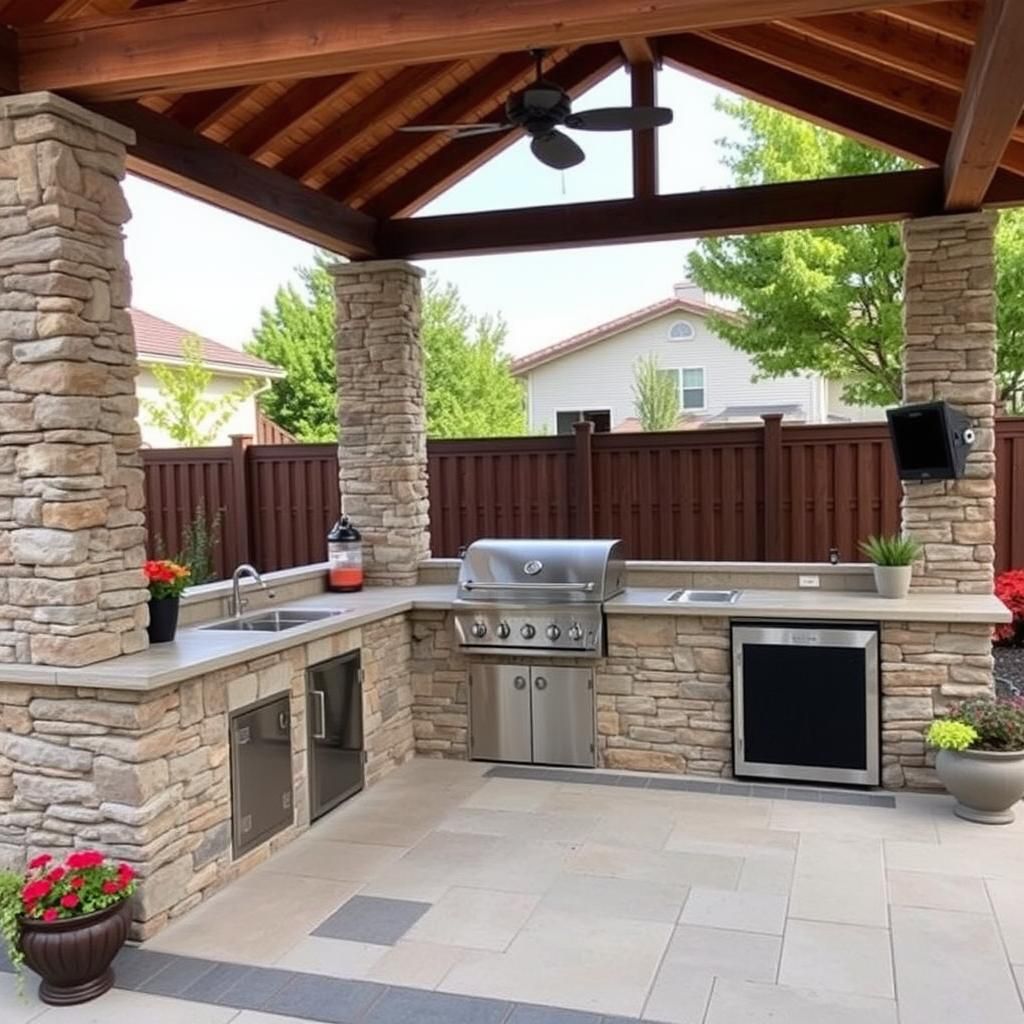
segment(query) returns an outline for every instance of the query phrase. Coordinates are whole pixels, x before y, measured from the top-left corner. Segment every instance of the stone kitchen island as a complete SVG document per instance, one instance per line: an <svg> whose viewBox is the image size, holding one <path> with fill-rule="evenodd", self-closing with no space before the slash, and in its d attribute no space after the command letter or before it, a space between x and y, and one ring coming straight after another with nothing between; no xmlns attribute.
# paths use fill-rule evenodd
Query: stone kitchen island
<svg viewBox="0 0 1024 1024"><path fill-rule="evenodd" d="M3 666L0 678L0 860L15 867L40 849L93 845L136 866L144 880L136 906L135 935L146 938L306 829L310 824L305 670L349 651L361 651L365 775L368 786L415 755L460 758L468 757L470 661L454 647L450 563L426 563L418 586L372 588L355 595L325 594L321 566L271 575L279 606L335 610L329 618L278 633L227 632L200 628L224 617L225 583L197 589L183 608L184 625L176 642L83 668ZM668 604L669 581L694 582L694 566L637 564L629 569L633 586L607 603L608 656L584 663L595 670L598 767L720 777L732 774L732 690L729 629L732 619L830 619L880 624L883 784L921 788L935 785L922 731L949 699L988 692L991 678L990 631L1007 613L992 596L916 593L902 601L886 601L865 589L864 567L816 567L829 589L811 593L791 589L798 566L723 567L712 579L745 585L737 604L715 608ZM229 716L281 694L289 697L294 814L292 825L241 857L232 854Z"/></svg>

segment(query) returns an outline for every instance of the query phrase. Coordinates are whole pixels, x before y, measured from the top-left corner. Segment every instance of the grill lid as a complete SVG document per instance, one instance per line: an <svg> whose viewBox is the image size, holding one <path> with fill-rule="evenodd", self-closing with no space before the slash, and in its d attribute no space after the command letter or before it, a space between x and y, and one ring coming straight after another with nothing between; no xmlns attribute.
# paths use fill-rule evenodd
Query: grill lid
<svg viewBox="0 0 1024 1024"><path fill-rule="evenodd" d="M621 542L616 540L532 540L482 539L469 545L460 567L457 599L477 603L601 603L624 590L624 567Z"/></svg>

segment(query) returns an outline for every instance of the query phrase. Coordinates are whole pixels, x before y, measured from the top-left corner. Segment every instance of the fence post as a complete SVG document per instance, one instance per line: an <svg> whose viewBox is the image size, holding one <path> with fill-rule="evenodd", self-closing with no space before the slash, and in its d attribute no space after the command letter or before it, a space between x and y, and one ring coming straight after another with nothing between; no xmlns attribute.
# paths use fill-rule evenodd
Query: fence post
<svg viewBox="0 0 1024 1024"><path fill-rule="evenodd" d="M763 439L763 496L764 561L782 561L782 511L781 504L782 450L782 414L763 414L762 418L764 426Z"/></svg>
<svg viewBox="0 0 1024 1024"><path fill-rule="evenodd" d="M247 462L247 451L253 440L252 435L234 434L230 436L231 444L232 482L233 498L229 518L235 546L237 564L251 561L250 526Z"/></svg>
<svg viewBox="0 0 1024 1024"><path fill-rule="evenodd" d="M576 499L575 533L578 538L592 538L594 534L592 439L594 428L593 422L588 420L581 420L574 422Z"/></svg>

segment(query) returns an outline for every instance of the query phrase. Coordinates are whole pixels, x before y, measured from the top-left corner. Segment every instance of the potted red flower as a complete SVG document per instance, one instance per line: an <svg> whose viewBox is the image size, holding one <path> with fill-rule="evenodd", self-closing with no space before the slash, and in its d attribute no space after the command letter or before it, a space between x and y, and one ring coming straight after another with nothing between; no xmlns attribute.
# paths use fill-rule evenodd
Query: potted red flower
<svg viewBox="0 0 1024 1024"><path fill-rule="evenodd" d="M135 891L135 872L128 864L115 865L98 851L81 850L70 853L61 863L45 852L32 860L24 877L9 872L0 879L0 933L7 946L8 956L16 968L25 963L40 976L39 998L50 1005L72 1005L85 1002L106 992L113 984L112 962L128 936L131 917L129 898Z"/></svg>
<svg viewBox="0 0 1024 1024"><path fill-rule="evenodd" d="M180 597L190 579L190 570L185 566L170 560L148 560L143 568L147 577L150 596L149 605L150 618L148 628L150 642L155 644L173 640L176 632Z"/></svg>

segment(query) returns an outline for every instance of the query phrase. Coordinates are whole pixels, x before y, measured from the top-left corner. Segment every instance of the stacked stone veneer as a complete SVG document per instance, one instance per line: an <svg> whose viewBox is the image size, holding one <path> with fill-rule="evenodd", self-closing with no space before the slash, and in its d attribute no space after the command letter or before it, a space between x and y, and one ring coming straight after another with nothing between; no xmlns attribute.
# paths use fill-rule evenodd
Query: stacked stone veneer
<svg viewBox="0 0 1024 1024"><path fill-rule="evenodd" d="M400 260L338 265L332 269L335 277L340 438L339 457L340 485L344 509L363 535L366 581L377 584L414 585L417 581L419 563L430 555L423 350L420 339L421 279L424 271Z"/></svg>
<svg viewBox="0 0 1024 1024"><path fill-rule="evenodd" d="M130 131L52 95L33 94L0 99L0 564L0 661L80 666L145 647L148 597L141 568L144 559L143 472L138 451L135 344L128 314L129 282L123 251L122 226L130 215L121 190Z"/></svg>
<svg viewBox="0 0 1024 1024"><path fill-rule="evenodd" d="M977 440L967 462L965 479L930 483L905 482L902 508L904 528L924 543L924 560L915 568L914 588L966 593L992 592L995 531L995 472L994 431L996 358L994 236L997 213L983 212L907 221L903 230L906 253L905 307L904 398L908 404L943 399L964 410L975 422Z"/></svg>
<svg viewBox="0 0 1024 1024"><path fill-rule="evenodd" d="M469 662L455 647L452 617L449 612L420 610L412 613L412 646L411 677L413 692L413 723L416 753L426 756L465 759L469 756L469 725L468 710L469 688Z"/></svg>
<svg viewBox="0 0 1024 1024"><path fill-rule="evenodd" d="M412 755L411 686L409 674L410 632L405 618L398 616L150 693L0 684L0 867L20 868L34 853L77 847L97 848L136 867L143 882L134 906L136 938L151 935L302 832L309 824L305 667L360 647L364 653L363 700L367 782L372 783ZM255 702L289 693L291 705L295 825L238 860L232 860L229 715Z"/></svg>

